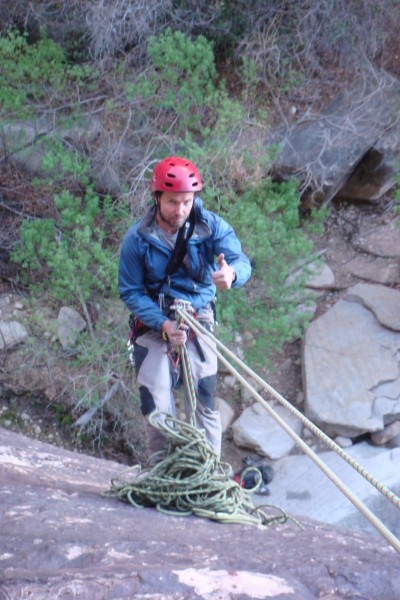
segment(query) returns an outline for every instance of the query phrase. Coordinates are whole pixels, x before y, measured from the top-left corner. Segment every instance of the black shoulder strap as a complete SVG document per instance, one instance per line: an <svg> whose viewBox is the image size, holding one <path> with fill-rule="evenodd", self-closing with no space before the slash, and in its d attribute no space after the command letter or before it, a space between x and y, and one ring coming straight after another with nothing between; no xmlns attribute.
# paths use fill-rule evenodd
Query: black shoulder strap
<svg viewBox="0 0 400 600"><path fill-rule="evenodd" d="M159 292L164 284L173 272L174 273L179 267L185 256L187 249L187 243L194 231L195 219L195 212L193 207L188 218L179 230L173 251L166 267L165 277L159 287L158 292Z"/></svg>
<svg viewBox="0 0 400 600"><path fill-rule="evenodd" d="M166 268L166 276L169 276L177 270L182 263L186 253L187 249L187 243L193 233L195 221L194 214L193 208L187 220L179 230L173 251Z"/></svg>

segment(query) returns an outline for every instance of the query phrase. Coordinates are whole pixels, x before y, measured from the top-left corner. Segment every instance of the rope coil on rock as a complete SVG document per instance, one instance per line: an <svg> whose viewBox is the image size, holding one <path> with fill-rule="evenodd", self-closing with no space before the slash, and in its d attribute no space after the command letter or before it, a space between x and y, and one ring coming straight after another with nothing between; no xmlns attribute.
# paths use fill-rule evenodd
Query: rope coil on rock
<svg viewBox="0 0 400 600"><path fill-rule="evenodd" d="M161 512L180 516L195 515L226 523L236 523L256 525L262 528L275 523L285 523L289 518L301 526L298 521L273 505L257 507L252 503L250 493L256 491L260 483L251 490L246 490L232 479L232 470L229 464L220 462L216 453L205 437L205 432L164 413L155 411L150 415L149 420L153 426L163 431L167 438L167 448L166 455L152 467L142 470L139 465L126 469L117 477L112 479L110 488L103 495L120 498L138 508L154 506ZM267 508L276 512L271 514L266 512Z"/></svg>

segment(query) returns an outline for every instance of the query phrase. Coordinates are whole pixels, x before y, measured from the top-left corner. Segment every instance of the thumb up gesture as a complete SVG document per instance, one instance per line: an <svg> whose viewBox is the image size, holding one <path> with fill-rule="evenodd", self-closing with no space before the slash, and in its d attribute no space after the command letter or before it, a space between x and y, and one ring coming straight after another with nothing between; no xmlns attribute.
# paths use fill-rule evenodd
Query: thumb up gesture
<svg viewBox="0 0 400 600"><path fill-rule="evenodd" d="M222 252L218 257L218 270L212 273L212 278L214 283L219 290L229 289L232 285L235 278L235 271L225 260L224 254Z"/></svg>

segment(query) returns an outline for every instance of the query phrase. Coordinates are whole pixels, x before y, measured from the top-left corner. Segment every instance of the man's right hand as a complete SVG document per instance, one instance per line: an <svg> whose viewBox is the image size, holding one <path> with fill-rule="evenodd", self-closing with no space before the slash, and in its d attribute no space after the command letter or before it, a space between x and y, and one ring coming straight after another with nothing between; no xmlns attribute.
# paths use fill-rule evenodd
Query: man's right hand
<svg viewBox="0 0 400 600"><path fill-rule="evenodd" d="M166 335L171 345L176 346L184 345L187 339L187 332L188 326L185 322L181 324L180 328L177 327L177 321L166 319L162 326L162 330Z"/></svg>

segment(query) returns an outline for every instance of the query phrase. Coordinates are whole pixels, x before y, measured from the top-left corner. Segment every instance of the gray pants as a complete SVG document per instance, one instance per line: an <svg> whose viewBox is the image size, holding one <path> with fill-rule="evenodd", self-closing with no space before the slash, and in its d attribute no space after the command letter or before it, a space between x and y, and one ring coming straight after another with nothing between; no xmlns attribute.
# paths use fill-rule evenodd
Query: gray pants
<svg viewBox="0 0 400 600"><path fill-rule="evenodd" d="M172 363L167 354L169 346L163 340L159 332L149 331L137 338L134 348L137 380L141 397L141 403L142 415L147 416L155 410L175 416L176 412L175 403L172 388L173 382ZM201 349L200 353L193 339L188 339L187 346L194 385L197 397L196 411L195 415L196 427L204 429L208 440L216 452L220 455L222 430L220 412L215 410L214 397L217 369L217 357L208 345L197 338L198 343ZM151 425L146 418L146 432L149 452L153 453L166 448L166 439L163 433ZM185 393L185 406L186 416L190 414L191 408ZM211 320L210 314L202 314L201 322L206 322Z"/></svg>

